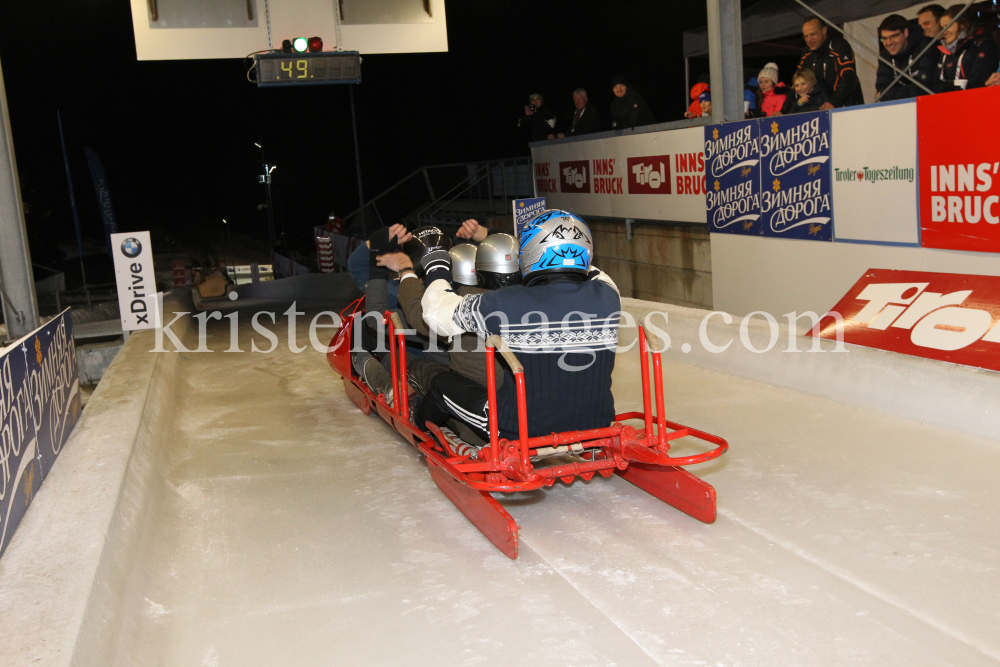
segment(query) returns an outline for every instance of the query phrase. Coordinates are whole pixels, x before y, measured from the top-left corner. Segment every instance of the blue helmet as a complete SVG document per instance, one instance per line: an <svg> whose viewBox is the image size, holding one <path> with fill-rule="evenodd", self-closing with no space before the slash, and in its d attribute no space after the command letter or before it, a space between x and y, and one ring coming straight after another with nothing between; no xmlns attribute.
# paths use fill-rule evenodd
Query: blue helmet
<svg viewBox="0 0 1000 667"><path fill-rule="evenodd" d="M585 277L589 272L593 248L592 236L588 226L583 220L574 214L563 210L546 210L533 219L520 231L520 267L523 283L527 285L540 276L558 273L567 274L578 274Z"/></svg>

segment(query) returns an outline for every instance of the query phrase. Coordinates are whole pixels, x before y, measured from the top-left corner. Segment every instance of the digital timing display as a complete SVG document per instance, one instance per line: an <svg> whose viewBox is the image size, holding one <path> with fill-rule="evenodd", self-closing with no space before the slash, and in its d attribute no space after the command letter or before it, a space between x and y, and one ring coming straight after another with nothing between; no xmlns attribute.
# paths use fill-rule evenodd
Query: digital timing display
<svg viewBox="0 0 1000 667"><path fill-rule="evenodd" d="M341 52L297 53L276 53L260 54L255 56L258 86L305 85L361 83L360 65L361 59L358 52Z"/></svg>

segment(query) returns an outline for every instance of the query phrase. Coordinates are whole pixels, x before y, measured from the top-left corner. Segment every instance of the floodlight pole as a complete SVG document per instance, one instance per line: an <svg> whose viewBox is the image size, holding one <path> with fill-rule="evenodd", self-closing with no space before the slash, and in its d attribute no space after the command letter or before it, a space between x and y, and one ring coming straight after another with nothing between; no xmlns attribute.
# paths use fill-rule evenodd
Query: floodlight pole
<svg viewBox="0 0 1000 667"><path fill-rule="evenodd" d="M0 279L0 292L7 331L7 340L16 339L28 334L39 326L39 314L26 228L23 204L21 198L2 70L0 66Z"/></svg>
<svg viewBox="0 0 1000 667"><path fill-rule="evenodd" d="M727 121L742 120L745 116L743 90L744 90L740 0L707 0L708 30L713 124Z"/></svg>

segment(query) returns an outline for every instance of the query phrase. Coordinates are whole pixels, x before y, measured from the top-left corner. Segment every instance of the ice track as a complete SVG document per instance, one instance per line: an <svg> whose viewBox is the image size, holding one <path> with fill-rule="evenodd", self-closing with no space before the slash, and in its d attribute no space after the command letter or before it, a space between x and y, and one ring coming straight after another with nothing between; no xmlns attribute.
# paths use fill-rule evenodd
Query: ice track
<svg viewBox="0 0 1000 667"><path fill-rule="evenodd" d="M732 446L727 456L692 469L718 489L719 519L704 526L616 477L506 497L502 502L521 526L519 559L511 562L490 544L436 488L418 454L377 417L358 412L319 352L290 353L284 341L272 355L188 354L149 370L165 404L144 471L136 472L137 453L124 463L126 476L144 475L126 491L148 505L135 535L119 544L123 507L109 515L108 547L81 602L81 632L0 653L0 665L27 664L31 654L50 664L195 666L378 665L776 665L994 665L1000 663L1000 571L996 471L1000 470L998 442L911 419L693 365L697 357L671 353L664 358L668 418L723 436ZM14 571L30 554L25 539L39 539L45 493L59 494L57 477L47 483L0 566L0 625L9 628L26 585ZM636 352L618 356L614 388L618 412L642 408ZM97 426L84 428L58 465L80 469L84 438ZM225 321L211 329L210 348L228 347ZM112 380L151 355L120 357ZM83 420L100 415L102 395L97 393ZM628 301L637 314L652 304Z"/></svg>

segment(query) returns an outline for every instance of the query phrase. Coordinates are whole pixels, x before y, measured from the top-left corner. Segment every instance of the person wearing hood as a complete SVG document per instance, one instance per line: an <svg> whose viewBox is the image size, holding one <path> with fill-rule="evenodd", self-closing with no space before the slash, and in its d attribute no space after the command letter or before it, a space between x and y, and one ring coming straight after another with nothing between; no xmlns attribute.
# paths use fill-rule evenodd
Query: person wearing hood
<svg viewBox="0 0 1000 667"><path fill-rule="evenodd" d="M825 81L819 80L811 69L800 69L793 75L792 84L794 95L789 95L786 100L781 113L785 115L794 113L809 112L824 110L823 106L829 102L831 98L830 93Z"/></svg>
<svg viewBox="0 0 1000 667"><path fill-rule="evenodd" d="M613 78L612 83L615 98L611 103L612 128L617 129L632 128L652 124L656 122L651 109L639 92L635 90L628 84L623 76L619 75Z"/></svg>
<svg viewBox="0 0 1000 667"><path fill-rule="evenodd" d="M543 97L539 94L532 94L529 98L529 104L524 107L524 114L519 121L518 127L529 135L529 141L545 141L553 131L556 121L555 115L544 103Z"/></svg>
<svg viewBox="0 0 1000 667"><path fill-rule="evenodd" d="M698 81L691 89L690 96L692 101L688 109L684 114L685 118L697 118L701 116L702 111L700 105L700 96L702 92L709 89L708 74L701 74Z"/></svg>
<svg viewBox="0 0 1000 667"><path fill-rule="evenodd" d="M932 39L910 29L910 23L902 15L894 14L883 19L878 29L881 45L880 56L885 60L891 62L896 69L903 71L927 87L933 87L937 68L935 56L929 51L918 59ZM925 90L906 77L901 78L890 89L890 85L899 74L885 62L879 61L876 78L877 101L885 101L907 99L926 94Z"/></svg>
<svg viewBox="0 0 1000 667"><path fill-rule="evenodd" d="M942 54L939 66L939 77L937 88L943 92L984 87L993 73L997 71L1000 60L1000 48L993 39L975 40L973 23L963 14L959 16L963 9L964 5L951 5L939 19L942 29L951 24L943 33L938 49ZM957 15L958 19L951 23Z"/></svg>
<svg viewBox="0 0 1000 667"><path fill-rule="evenodd" d="M780 115L782 108L790 92L786 86L779 81L778 66L772 62L768 62L757 76L759 90L758 97L758 107L764 116Z"/></svg>

